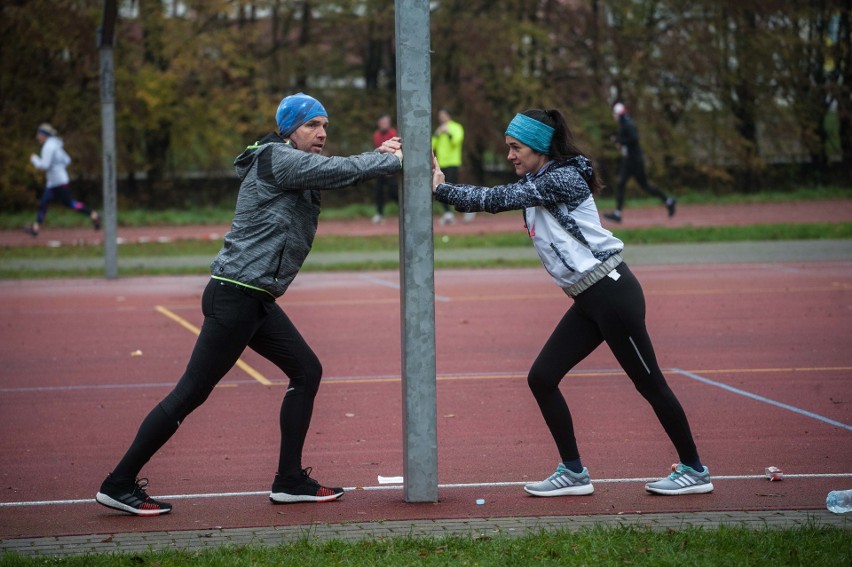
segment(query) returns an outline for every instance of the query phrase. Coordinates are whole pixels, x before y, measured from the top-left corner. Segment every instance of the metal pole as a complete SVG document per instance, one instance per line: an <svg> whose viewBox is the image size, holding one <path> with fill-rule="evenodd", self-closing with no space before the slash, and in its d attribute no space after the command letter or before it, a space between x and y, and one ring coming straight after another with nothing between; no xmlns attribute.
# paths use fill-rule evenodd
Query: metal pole
<svg viewBox="0 0 852 567"><path fill-rule="evenodd" d="M116 152L115 117L114 105L115 97L114 65L113 60L114 28L117 15L117 8L115 0L105 0L102 26L98 32L98 41L100 57L100 83L102 130L103 190L103 215L105 274L106 279L114 279L118 277L117 242Z"/></svg>
<svg viewBox="0 0 852 567"><path fill-rule="evenodd" d="M429 12L429 0L395 0L397 97L398 115L404 146L403 190L400 196L400 265L402 352L404 493L406 502L437 502L436 362L435 355L434 265L431 180L431 86Z"/></svg>

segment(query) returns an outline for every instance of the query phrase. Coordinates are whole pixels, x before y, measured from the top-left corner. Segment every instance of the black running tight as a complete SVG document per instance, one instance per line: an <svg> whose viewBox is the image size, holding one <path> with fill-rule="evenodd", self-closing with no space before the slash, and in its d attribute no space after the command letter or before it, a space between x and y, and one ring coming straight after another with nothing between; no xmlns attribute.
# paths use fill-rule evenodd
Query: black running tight
<svg viewBox="0 0 852 567"><path fill-rule="evenodd" d="M643 159L641 155L623 158L619 167L619 178L616 187L616 204L615 209L620 211L624 208L625 190L627 183L631 177L635 178L641 189L664 202L668 199L667 195L657 187L649 183L646 176Z"/></svg>
<svg viewBox="0 0 852 567"><path fill-rule="evenodd" d="M68 183L63 185L45 188L39 203L39 206L36 218L36 222L40 225L44 223L48 208L51 202L57 201L65 206L85 215L90 216L93 211L82 202L72 199Z"/></svg>
<svg viewBox="0 0 852 567"><path fill-rule="evenodd" d="M320 384L322 369L319 360L281 308L273 301L264 301L212 279L202 296L203 325L185 372L173 390L144 419L132 444L112 474L113 481L133 481L147 462L176 431L181 422L205 401L221 378L234 366L247 345L272 362L289 377L289 385L283 400L279 417L281 433L278 472L281 476L298 478L301 472L301 454L311 420L314 400Z"/></svg>
<svg viewBox="0 0 852 567"><path fill-rule="evenodd" d="M658 365L645 324L645 303L641 285L623 262L616 270L617 280L607 276L577 297L546 343L529 372L528 383L556 443L561 459L567 461L579 459L572 419L568 406L558 386L563 377L577 364L589 355L603 342L607 344L641 395L648 401L675 447L681 462L687 464L700 462L686 416L679 402L667 383Z"/></svg>

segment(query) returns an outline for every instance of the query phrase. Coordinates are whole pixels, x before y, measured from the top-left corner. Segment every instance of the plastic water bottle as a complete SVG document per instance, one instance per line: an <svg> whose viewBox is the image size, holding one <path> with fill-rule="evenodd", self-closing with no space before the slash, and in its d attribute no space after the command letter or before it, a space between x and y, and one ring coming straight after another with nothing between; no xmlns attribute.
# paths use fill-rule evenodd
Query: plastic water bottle
<svg viewBox="0 0 852 567"><path fill-rule="evenodd" d="M833 491L829 492L826 498L826 506L828 510L836 514L844 514L852 512L852 490L845 490L841 491Z"/></svg>

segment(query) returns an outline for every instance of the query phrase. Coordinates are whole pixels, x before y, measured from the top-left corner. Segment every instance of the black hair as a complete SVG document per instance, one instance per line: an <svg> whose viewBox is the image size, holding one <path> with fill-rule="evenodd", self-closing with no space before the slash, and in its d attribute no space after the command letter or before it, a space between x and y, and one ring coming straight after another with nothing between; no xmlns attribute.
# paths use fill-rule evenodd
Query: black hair
<svg viewBox="0 0 852 567"><path fill-rule="evenodd" d="M592 160L579 149L563 115L558 109L530 109L520 113L526 116L554 128L554 132L551 143L550 150L548 154L550 158L558 162L563 162L577 156L582 156ZM602 188L601 184L593 168L592 173L587 181L592 194L598 194Z"/></svg>

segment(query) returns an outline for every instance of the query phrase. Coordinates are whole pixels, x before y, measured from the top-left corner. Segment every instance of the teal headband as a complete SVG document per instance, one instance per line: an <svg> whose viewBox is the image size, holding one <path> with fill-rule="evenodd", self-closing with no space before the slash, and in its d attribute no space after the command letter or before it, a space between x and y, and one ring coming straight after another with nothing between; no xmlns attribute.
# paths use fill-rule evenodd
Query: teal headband
<svg viewBox="0 0 852 567"><path fill-rule="evenodd" d="M549 154L553 135L555 129L541 122L527 116L519 113L512 120L505 131L505 135L513 137L522 143L528 146L535 151L542 154Z"/></svg>

